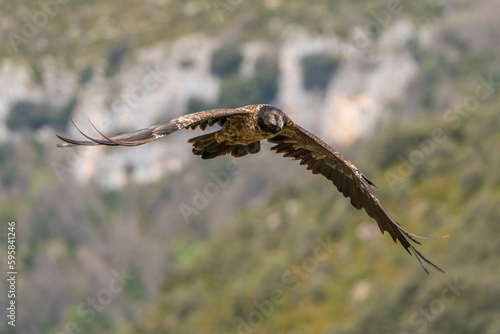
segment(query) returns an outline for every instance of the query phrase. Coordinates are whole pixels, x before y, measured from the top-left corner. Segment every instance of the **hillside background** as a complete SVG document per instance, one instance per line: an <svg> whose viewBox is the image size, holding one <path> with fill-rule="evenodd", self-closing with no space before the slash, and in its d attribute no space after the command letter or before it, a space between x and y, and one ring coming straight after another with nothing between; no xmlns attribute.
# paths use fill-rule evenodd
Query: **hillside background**
<svg viewBox="0 0 500 334"><path fill-rule="evenodd" d="M0 2L0 222L0 272L7 273L7 221L17 222L17 327L7 326L3 310L0 333L500 333L500 241L500 177L497 170L500 163L500 24L497 13L499 1L282 1L207 0L179 1L48 1ZM290 160L270 152L268 143L258 155L236 159L227 156L206 162L192 155L187 139L200 133L185 131L143 147L57 149L55 133L80 137L71 119L86 133L97 134L88 120L107 134L141 128L195 111L219 107L233 107L256 103L272 103L348 157L376 186L377 194L391 214L408 230L424 236L450 235L448 239L424 240L418 250L447 272L426 274L415 259L390 240L363 211L356 211L331 183ZM6 280L1 278L0 309L7 309Z"/></svg>

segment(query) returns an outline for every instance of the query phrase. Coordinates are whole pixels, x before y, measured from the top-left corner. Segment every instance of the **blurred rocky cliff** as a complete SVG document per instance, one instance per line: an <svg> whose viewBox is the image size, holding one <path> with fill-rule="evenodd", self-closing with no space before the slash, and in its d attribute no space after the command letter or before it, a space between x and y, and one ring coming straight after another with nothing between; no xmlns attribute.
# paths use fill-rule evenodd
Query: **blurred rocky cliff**
<svg viewBox="0 0 500 334"><path fill-rule="evenodd" d="M100 130L108 134L142 128L202 109L264 103L271 103L281 108L303 126L317 134L333 145L350 145L359 137L372 135L381 124L391 116L390 104L403 97L419 69L408 48L412 43L425 37L407 20L400 20L389 26L376 40L362 31L353 30L348 38L341 38L334 34L320 35L299 26L281 27L283 38L279 44L261 39L228 45L223 37L209 37L201 33L187 35L139 49L131 59L127 59L116 73L110 73L112 66L118 67L120 51L125 52L119 45L109 59L79 72L57 62L55 56L45 55L35 70L31 65L5 58L0 64L0 86L5 87L0 93L0 139L6 141L18 128L11 114L9 130L9 113L17 112L31 118L45 110L31 110L28 106L45 105L50 109L67 109L67 113L60 114L65 123L71 117L80 128L87 133L98 135L90 124L89 120ZM107 151L100 149L89 150L75 159L81 159L74 172L81 181L96 178L107 187L121 187L129 177L138 182L156 181L162 174L180 170L185 162L187 147L178 148L178 142L186 140L187 134L176 135L159 145L149 145L140 150L127 151L123 150ZM24 124L35 131L35 135L52 139L53 128L45 127L42 119L39 124ZM73 126L62 126L58 131L76 137L81 136Z"/></svg>

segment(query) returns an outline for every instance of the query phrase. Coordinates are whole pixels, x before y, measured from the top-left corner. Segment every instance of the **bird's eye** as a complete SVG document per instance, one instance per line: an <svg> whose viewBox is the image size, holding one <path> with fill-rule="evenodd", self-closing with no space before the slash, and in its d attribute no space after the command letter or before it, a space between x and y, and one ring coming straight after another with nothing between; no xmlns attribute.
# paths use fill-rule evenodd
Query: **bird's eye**
<svg viewBox="0 0 500 334"><path fill-rule="evenodd" d="M277 125L278 121L277 123L277 119L276 115L272 114L270 116L269 114L268 122L272 125Z"/></svg>

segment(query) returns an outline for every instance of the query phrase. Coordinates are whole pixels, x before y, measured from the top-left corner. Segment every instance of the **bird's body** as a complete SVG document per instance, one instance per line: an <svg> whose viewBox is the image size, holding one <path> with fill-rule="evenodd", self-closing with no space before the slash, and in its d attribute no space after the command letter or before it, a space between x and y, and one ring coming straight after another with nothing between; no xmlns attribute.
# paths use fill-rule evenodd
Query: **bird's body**
<svg viewBox="0 0 500 334"><path fill-rule="evenodd" d="M414 253L419 261L422 260L439 271L443 271L423 257L408 240L418 243L413 237L419 237L402 228L389 214L381 204L371 187L372 183L347 159L316 136L296 124L281 110L271 105L261 104L232 109L217 109L190 114L174 119L169 122L133 132L109 137L102 134L103 139L92 138L82 133L89 141L80 141L58 136L65 143L57 145L63 147L82 145L136 146L153 141L168 135L180 129L194 129L199 127L203 130L216 124L220 125L220 130L193 138L189 140L193 147L193 153L205 159L210 159L227 154L237 157L260 152L260 141L267 140L275 145L271 149L297 160L315 174L321 174L333 183L345 197L350 197L351 203L357 209L364 208L370 217L375 219L382 232L388 231L394 241L399 241L410 254Z"/></svg>
<svg viewBox="0 0 500 334"><path fill-rule="evenodd" d="M248 145L257 141L267 139L265 133L264 133L258 128L255 115L251 115L250 117L243 115L237 115L228 120L222 125L221 130L217 132L215 138L218 143L226 142L227 144L234 145ZM271 137L267 133L267 137Z"/></svg>

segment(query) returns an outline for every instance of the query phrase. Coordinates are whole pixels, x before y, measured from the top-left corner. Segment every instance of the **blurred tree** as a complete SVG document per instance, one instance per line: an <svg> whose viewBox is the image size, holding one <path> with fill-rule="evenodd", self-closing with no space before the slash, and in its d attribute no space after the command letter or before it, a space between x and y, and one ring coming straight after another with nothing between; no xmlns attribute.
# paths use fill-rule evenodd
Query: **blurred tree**
<svg viewBox="0 0 500 334"><path fill-rule="evenodd" d="M246 78L239 76L233 76L228 78L222 82L221 87L218 106L225 108L233 108L250 104L271 103L277 92L276 77L271 74L259 73L251 78Z"/></svg>
<svg viewBox="0 0 500 334"><path fill-rule="evenodd" d="M214 105L207 102L203 98L194 96L195 97L190 97L187 104L187 114L200 111L213 109L215 107Z"/></svg>
<svg viewBox="0 0 500 334"><path fill-rule="evenodd" d="M239 68L244 57L238 47L239 46L232 46L225 46L215 51L212 56L211 65L211 73L215 75L224 78L236 74L239 70Z"/></svg>
<svg viewBox="0 0 500 334"><path fill-rule="evenodd" d="M112 76L118 71L122 64L129 50L129 46L126 42L122 41L114 44L110 47L108 53L107 61L106 76Z"/></svg>
<svg viewBox="0 0 500 334"><path fill-rule="evenodd" d="M7 118L7 125L10 130L20 130L22 129L37 130L47 123L49 119L48 115L52 112L50 107L46 104L37 104L27 101L20 101L15 104L11 109Z"/></svg>
<svg viewBox="0 0 500 334"><path fill-rule="evenodd" d="M72 112L77 104L77 100L74 96L66 105L61 108L57 108L45 103L35 103L28 101L20 101L13 105L7 118L7 125L9 129L13 131L22 130L26 130L35 131L46 125L49 125L60 130L65 128Z"/></svg>
<svg viewBox="0 0 500 334"><path fill-rule="evenodd" d="M277 94L278 86L278 67L275 61L262 56L256 61L254 75L249 78L237 75L227 77L222 81L221 85L218 105L221 107L232 108L244 105L266 103L272 103Z"/></svg>
<svg viewBox="0 0 500 334"><path fill-rule="evenodd" d="M318 89L324 91L327 87L329 81L332 75L333 75L339 64L339 60L332 56L328 54L314 54L302 58L302 64L304 72L303 85L305 89L309 90Z"/></svg>

